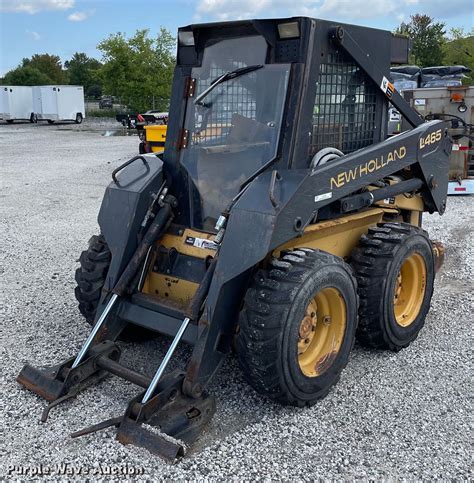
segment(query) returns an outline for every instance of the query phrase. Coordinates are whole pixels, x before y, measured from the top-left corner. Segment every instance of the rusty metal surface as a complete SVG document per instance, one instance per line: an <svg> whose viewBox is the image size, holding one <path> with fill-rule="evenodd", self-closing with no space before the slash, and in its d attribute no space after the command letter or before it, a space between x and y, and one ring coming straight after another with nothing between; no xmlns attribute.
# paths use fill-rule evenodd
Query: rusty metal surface
<svg viewBox="0 0 474 483"><path fill-rule="evenodd" d="M446 250L443 244L439 241L432 241L433 251L435 259L435 272L438 272L441 268L444 262L445 258L445 252Z"/></svg>
<svg viewBox="0 0 474 483"><path fill-rule="evenodd" d="M86 435L108 428L112 426L118 426L122 420L122 416L108 419L93 425L89 426L77 431L71 433L71 438L75 438Z"/></svg>
<svg viewBox="0 0 474 483"><path fill-rule="evenodd" d="M129 368L122 365L106 356L100 356L96 362L97 366L111 373L129 381L141 387L147 388L152 380L148 377L143 375Z"/></svg>
<svg viewBox="0 0 474 483"><path fill-rule="evenodd" d="M65 392L64 382L56 379L57 373L61 366L55 366L44 369L38 369L28 364L26 364L22 369L16 379L18 383L50 402L55 400L62 396Z"/></svg>
<svg viewBox="0 0 474 483"><path fill-rule="evenodd" d="M185 451L183 446L166 439L157 432L153 432L147 429L128 418L124 418L119 428L117 435L117 440L124 444L131 444L145 448L153 454L160 456L170 461L174 461L179 457L184 456Z"/></svg>
<svg viewBox="0 0 474 483"><path fill-rule="evenodd" d="M332 352L325 354L322 358L317 361L316 360L315 369L317 375L321 374L325 372L333 363L337 356L338 352L336 351L332 351Z"/></svg>

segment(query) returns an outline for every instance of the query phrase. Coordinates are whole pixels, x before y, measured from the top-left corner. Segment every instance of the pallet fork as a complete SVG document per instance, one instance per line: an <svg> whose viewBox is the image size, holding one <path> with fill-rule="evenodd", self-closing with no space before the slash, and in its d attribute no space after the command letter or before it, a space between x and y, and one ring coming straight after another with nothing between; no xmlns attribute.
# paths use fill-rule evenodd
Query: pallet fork
<svg viewBox="0 0 474 483"><path fill-rule="evenodd" d="M41 420L45 423L52 408L76 396L83 390L112 374L146 389L129 402L124 415L106 420L72 433L72 437L82 436L113 426L117 427L117 439L124 444L132 444L144 447L152 453L171 460L184 455L187 445L192 444L215 411L215 399L204 391L197 397L190 397L182 391L185 373L177 370L163 376L168 364L189 323L198 318L211 282L217 259L211 263L187 310L186 315L152 379L120 364L121 349L115 342L124 324L109 317L120 297L126 295L150 247L167 227L172 217L172 207L176 200L169 196L164 199L162 206L114 289L106 306L76 357L71 358L56 366L38 369L28 364L24 366L17 378L20 384L47 400L49 404L43 412Z"/></svg>

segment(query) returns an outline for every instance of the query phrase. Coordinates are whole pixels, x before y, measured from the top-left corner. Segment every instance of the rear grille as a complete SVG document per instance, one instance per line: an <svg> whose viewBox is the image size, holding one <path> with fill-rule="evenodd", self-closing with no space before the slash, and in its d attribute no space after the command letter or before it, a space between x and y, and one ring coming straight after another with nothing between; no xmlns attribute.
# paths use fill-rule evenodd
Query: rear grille
<svg viewBox="0 0 474 483"><path fill-rule="evenodd" d="M343 53L337 53L328 55L328 62L321 64L313 113L313 122L311 142L311 156L321 149L327 147L335 147L346 153L354 151L369 145L373 144L376 125L375 119L377 96L377 87L371 79Z"/></svg>

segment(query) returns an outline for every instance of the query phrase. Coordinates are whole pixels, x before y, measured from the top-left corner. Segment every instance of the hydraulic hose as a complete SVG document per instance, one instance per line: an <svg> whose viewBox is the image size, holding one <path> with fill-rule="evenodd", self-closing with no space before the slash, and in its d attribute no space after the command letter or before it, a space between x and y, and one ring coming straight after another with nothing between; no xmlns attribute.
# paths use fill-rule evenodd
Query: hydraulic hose
<svg viewBox="0 0 474 483"><path fill-rule="evenodd" d="M119 279L112 292L117 295L122 297L128 294L130 286L146 256L149 248L157 239L165 229L171 217L171 207L170 203L165 201L163 205L158 212L136 250Z"/></svg>

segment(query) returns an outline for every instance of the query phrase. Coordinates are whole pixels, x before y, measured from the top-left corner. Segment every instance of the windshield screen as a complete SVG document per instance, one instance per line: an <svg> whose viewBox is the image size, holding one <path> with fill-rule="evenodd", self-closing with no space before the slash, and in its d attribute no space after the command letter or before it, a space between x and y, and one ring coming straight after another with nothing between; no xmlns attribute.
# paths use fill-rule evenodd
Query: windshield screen
<svg viewBox="0 0 474 483"><path fill-rule="evenodd" d="M194 228L212 231L218 217L238 191L242 183L259 168L275 157L278 144L290 68L288 64L265 65L267 45L262 37L255 36L236 39L226 39L206 47L201 67L192 69L192 77L196 79L195 96L188 99L185 127L189 132L189 145L181 151L181 163L186 169L191 179L193 224ZM222 74L232 73L245 67L251 67L218 83L203 96L199 98Z"/></svg>

